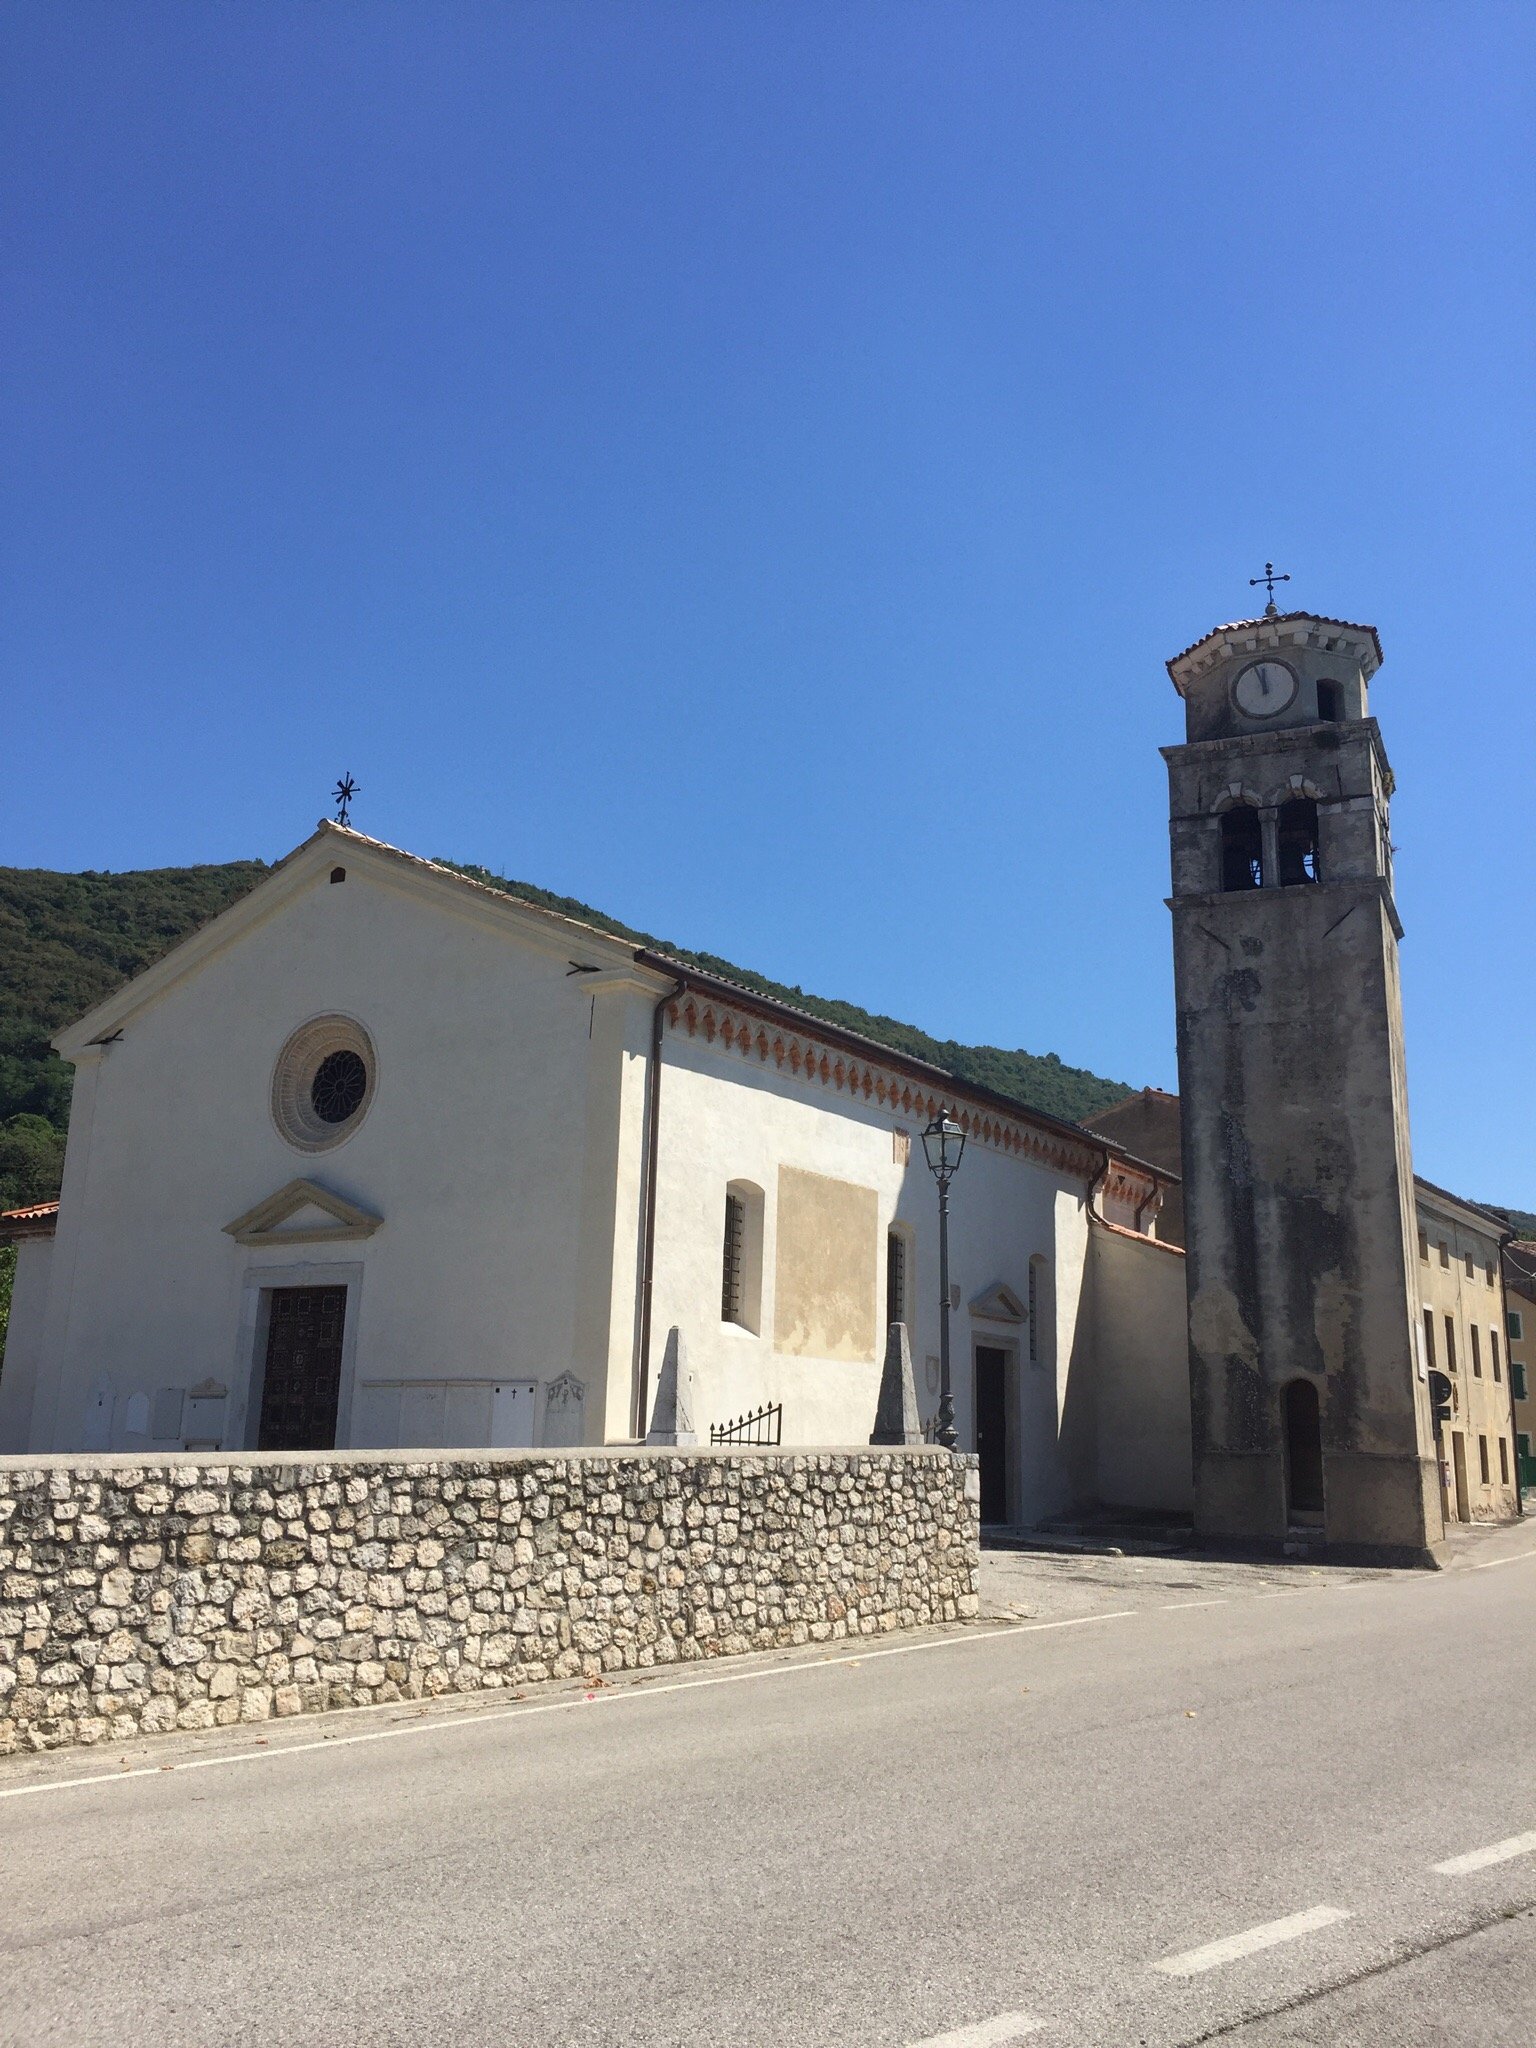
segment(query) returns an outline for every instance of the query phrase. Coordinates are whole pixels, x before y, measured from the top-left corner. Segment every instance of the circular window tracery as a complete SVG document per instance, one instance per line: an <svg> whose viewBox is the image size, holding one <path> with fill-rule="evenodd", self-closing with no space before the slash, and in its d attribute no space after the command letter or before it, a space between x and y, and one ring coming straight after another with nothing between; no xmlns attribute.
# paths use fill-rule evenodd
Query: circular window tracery
<svg viewBox="0 0 1536 2048"><path fill-rule="evenodd" d="M309 1021L291 1036L278 1058L272 1084L272 1112L283 1138L300 1150L316 1153L341 1143L358 1127L370 1106L376 1082L376 1056L366 1031L353 1019L334 1014Z"/></svg>
<svg viewBox="0 0 1536 2048"><path fill-rule="evenodd" d="M345 1123L362 1104L367 1089L367 1067L360 1055L349 1049L341 1049L326 1055L315 1073L310 1092L312 1106L322 1121L333 1127Z"/></svg>

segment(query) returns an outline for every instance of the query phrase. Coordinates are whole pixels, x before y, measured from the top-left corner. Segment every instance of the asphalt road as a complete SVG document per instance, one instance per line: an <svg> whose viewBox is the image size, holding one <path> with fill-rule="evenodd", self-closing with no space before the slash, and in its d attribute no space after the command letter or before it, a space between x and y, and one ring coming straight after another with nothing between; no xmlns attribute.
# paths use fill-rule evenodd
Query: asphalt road
<svg viewBox="0 0 1536 2048"><path fill-rule="evenodd" d="M1523 2044L1536 2036L1536 1524L1484 1538L1447 1574L1336 1574L1139 1560L1005 1559L989 1562L990 1623L916 1643L739 1662L640 1683L426 1711L399 1708L0 1764L0 2041L123 2048L309 2044L742 2044L742 2048L999 2048L1015 2039L1103 2048L1124 2044Z"/></svg>

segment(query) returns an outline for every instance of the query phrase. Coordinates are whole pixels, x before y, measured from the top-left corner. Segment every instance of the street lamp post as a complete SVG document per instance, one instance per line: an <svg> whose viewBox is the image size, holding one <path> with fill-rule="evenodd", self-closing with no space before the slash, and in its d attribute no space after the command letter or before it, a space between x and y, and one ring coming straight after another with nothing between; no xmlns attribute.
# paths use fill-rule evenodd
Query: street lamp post
<svg viewBox="0 0 1536 2048"><path fill-rule="evenodd" d="M966 1143L964 1130L941 1108L921 1134L926 1161L938 1184L939 1201L940 1367L940 1399L937 1421L937 1442L949 1451L957 1448L951 1373L950 1338L950 1289L948 1255L948 1200L950 1183L959 1165Z"/></svg>

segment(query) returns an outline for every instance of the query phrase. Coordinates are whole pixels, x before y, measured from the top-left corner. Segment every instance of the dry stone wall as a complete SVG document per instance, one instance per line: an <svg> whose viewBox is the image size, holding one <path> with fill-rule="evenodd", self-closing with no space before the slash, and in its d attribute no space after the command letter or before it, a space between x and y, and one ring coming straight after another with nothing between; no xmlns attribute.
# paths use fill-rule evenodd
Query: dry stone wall
<svg viewBox="0 0 1536 2048"><path fill-rule="evenodd" d="M608 1672L954 1621L977 1613L978 1488L975 1458L916 1448L880 1451L491 1453L431 1461L383 1454L70 1459L0 1459L0 1752L55 1746Z"/></svg>

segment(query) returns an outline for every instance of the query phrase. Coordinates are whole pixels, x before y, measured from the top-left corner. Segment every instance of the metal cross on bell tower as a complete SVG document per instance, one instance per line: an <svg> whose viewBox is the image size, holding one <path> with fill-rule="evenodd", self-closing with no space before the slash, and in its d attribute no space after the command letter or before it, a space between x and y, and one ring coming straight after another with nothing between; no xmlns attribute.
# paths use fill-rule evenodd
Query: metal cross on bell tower
<svg viewBox="0 0 1536 2048"><path fill-rule="evenodd" d="M344 827L350 825L350 801L360 791L348 774L339 780L333 793L333 800L336 805L336 822Z"/></svg>
<svg viewBox="0 0 1536 2048"><path fill-rule="evenodd" d="M1261 583L1266 584L1268 599L1264 615L1267 618L1278 617L1278 612L1274 600L1274 587L1277 582L1283 583L1292 580L1288 573L1278 574L1274 571L1272 562L1266 562L1264 575L1248 579L1251 588Z"/></svg>

